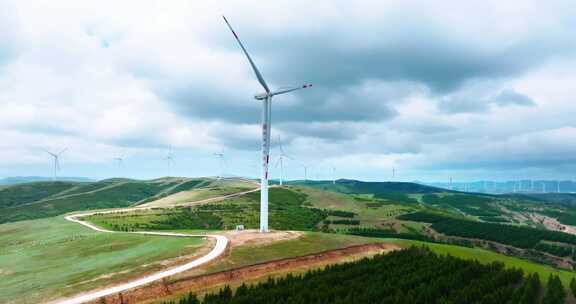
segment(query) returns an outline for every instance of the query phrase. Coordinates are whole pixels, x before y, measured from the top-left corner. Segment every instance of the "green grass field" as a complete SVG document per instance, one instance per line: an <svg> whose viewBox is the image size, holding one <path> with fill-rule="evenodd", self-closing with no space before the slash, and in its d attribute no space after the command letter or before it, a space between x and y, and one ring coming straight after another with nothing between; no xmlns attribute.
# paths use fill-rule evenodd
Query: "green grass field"
<svg viewBox="0 0 576 304"><path fill-rule="evenodd" d="M355 245L372 243L382 241L378 239L334 234L330 234L315 232L305 232L303 236L297 239L281 241L265 245L255 246L244 246L236 248L232 250L229 257L220 261L209 268L207 272L214 272L274 260L305 255L323 251L347 247Z"/></svg>
<svg viewBox="0 0 576 304"><path fill-rule="evenodd" d="M69 222L60 217L5 224L0 225L0 303L36 303L89 290L125 279L134 277L145 272L160 269L159 261L195 252L204 242L199 238L176 238L152 236L132 235L121 233L112 234L95 232L76 223Z"/></svg>
<svg viewBox="0 0 576 304"><path fill-rule="evenodd" d="M392 227L400 232L405 232L403 227L394 218L395 216L413 211L419 209L419 207L375 198L371 195L364 194L360 195L353 195L326 191L305 187L294 187L294 189L307 195L307 203L312 207L322 209L326 209L346 211L356 213L355 219L360 220L360 227L377 228ZM332 225L331 223L330 228L346 228L346 225Z"/></svg>
<svg viewBox="0 0 576 304"><path fill-rule="evenodd" d="M195 189L187 189L141 205L143 206L150 207L170 207L179 205L183 206L195 204L194 202L241 192L250 190L255 188L256 186L252 184L239 182L227 182L216 181L207 186Z"/></svg>

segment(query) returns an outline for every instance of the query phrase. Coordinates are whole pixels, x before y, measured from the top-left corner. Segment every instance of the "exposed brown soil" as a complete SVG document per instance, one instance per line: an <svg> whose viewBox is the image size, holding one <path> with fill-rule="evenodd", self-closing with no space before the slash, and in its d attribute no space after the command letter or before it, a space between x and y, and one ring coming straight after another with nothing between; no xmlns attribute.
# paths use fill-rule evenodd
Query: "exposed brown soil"
<svg viewBox="0 0 576 304"><path fill-rule="evenodd" d="M267 233L261 233L255 229L251 229L247 230L239 231L232 230L223 232L218 234L226 236L230 241L230 245L232 248L245 245L251 245L249 246L259 245L263 245L268 244L274 242L294 239L298 238L304 234L302 232L294 231L276 231L272 230Z"/></svg>
<svg viewBox="0 0 576 304"><path fill-rule="evenodd" d="M252 282L261 280L271 276L282 275L291 272L301 272L313 268L323 267L329 264L340 263L393 250L400 249L399 245L384 243L377 243L354 246L297 257L277 260L210 274L180 277L173 280L165 280L119 294L106 297L104 303L111 304L151 303L155 300L176 297L191 291L197 293L202 293L224 285L236 286L244 282ZM99 300L90 303L96 304L103 303Z"/></svg>

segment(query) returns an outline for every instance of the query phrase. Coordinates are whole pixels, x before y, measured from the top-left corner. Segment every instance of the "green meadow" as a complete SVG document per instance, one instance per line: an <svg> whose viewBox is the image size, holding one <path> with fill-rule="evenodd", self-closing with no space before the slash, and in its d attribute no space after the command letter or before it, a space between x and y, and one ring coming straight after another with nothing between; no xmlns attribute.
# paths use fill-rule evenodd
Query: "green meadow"
<svg viewBox="0 0 576 304"><path fill-rule="evenodd" d="M96 232L78 224L66 221L63 217L18 222L0 225L0 303L38 303L64 296L68 296L123 280L135 277L145 272L161 269L160 261L194 253L204 242L199 238L175 238L155 236L133 235L125 233L106 233Z"/></svg>

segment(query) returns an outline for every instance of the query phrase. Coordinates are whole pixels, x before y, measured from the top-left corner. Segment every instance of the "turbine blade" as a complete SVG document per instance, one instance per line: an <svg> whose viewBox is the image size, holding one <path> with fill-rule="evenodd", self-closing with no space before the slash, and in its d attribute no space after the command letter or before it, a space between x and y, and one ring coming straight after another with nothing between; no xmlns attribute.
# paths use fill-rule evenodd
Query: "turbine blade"
<svg viewBox="0 0 576 304"><path fill-rule="evenodd" d="M284 155L284 152L282 144L280 135L278 135L278 139L279 149L281 153L281 155Z"/></svg>
<svg viewBox="0 0 576 304"><path fill-rule="evenodd" d="M42 148L42 150L53 157L56 157L56 154L53 153L44 148Z"/></svg>
<svg viewBox="0 0 576 304"><path fill-rule="evenodd" d="M248 60L259 82L263 87L265 89L266 93L270 93L270 90L263 77L258 69L255 64L237 35L228 21L224 15L223 18L224 20L236 39L242 49Z"/></svg>
<svg viewBox="0 0 576 304"><path fill-rule="evenodd" d="M61 150L57 155L59 156L65 152L66 152L68 148L65 148Z"/></svg>
<svg viewBox="0 0 576 304"><path fill-rule="evenodd" d="M304 85L297 87L290 88L273 92L269 95L273 96L283 94L294 91L307 88L311 88L312 86L312 84L304 84Z"/></svg>

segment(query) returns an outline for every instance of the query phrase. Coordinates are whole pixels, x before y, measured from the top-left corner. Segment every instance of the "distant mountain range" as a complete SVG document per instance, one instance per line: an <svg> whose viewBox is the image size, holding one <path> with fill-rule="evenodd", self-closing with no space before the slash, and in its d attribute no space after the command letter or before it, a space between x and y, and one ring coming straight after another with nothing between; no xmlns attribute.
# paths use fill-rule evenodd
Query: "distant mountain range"
<svg viewBox="0 0 576 304"><path fill-rule="evenodd" d="M456 191L460 191L495 194L512 193L576 193L576 182L567 180L518 180L514 181L505 181L501 182L491 181L459 182L448 183L450 182L421 183L428 185Z"/></svg>
<svg viewBox="0 0 576 304"><path fill-rule="evenodd" d="M26 183L32 182L51 181L54 179L50 177L32 176L24 176L22 177L8 177L0 179L0 185L6 185ZM86 182L91 182L96 181L90 178L82 177L58 177L57 180L60 181Z"/></svg>

